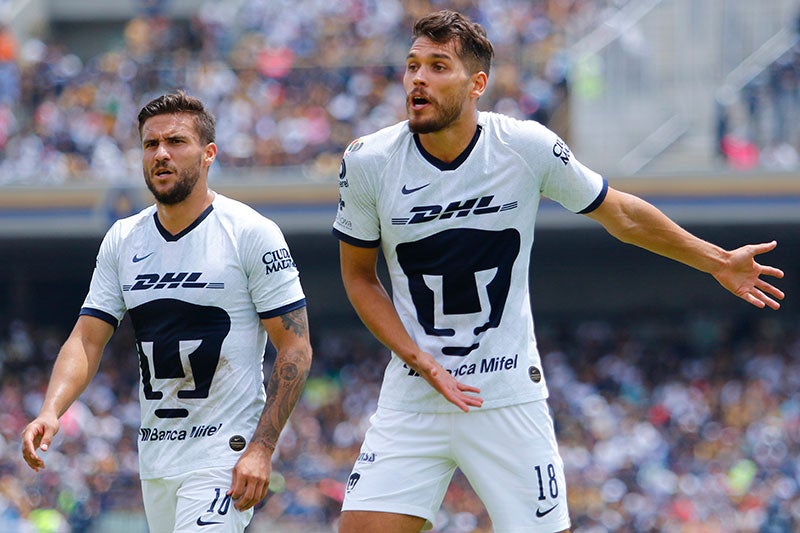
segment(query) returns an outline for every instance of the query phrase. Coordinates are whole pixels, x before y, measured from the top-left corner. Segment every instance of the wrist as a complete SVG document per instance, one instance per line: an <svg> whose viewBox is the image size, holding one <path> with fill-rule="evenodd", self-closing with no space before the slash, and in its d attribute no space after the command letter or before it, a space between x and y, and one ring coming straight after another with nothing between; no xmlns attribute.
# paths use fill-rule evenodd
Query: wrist
<svg viewBox="0 0 800 533"><path fill-rule="evenodd" d="M264 454L270 458L273 454L277 445L263 440L255 439L250 442L247 449L257 451Z"/></svg>

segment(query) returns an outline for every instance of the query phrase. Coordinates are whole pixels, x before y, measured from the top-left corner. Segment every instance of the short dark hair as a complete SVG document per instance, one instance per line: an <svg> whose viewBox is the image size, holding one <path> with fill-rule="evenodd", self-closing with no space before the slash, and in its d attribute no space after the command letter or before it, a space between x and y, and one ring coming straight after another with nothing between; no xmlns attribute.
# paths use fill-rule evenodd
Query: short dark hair
<svg viewBox="0 0 800 533"><path fill-rule="evenodd" d="M426 37L439 44L443 44L455 39L458 45L456 51L459 57L472 73L483 70L488 76L494 52L493 47L487 36L485 29L479 24L471 21L468 17L451 10L442 10L425 16L417 20L414 25L412 42L421 37Z"/></svg>
<svg viewBox="0 0 800 533"><path fill-rule="evenodd" d="M152 100L141 109L138 115L139 134L141 139L144 124L147 119L159 115L167 114L188 113L194 116L195 127L199 135L201 142L205 144L215 142L215 118L212 113L207 110L200 99L187 95L183 90L162 95Z"/></svg>

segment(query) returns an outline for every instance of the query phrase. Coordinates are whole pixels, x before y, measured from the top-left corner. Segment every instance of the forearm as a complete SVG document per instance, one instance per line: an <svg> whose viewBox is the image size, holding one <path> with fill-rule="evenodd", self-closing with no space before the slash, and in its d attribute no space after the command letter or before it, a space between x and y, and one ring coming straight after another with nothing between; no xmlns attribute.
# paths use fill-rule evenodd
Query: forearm
<svg viewBox="0 0 800 533"><path fill-rule="evenodd" d="M729 253L720 247L699 238L679 226L654 206L635 196L615 191L616 199L607 205L602 205L597 216L588 215L598 220L611 235L622 241L682 263L703 272L714 273L723 268L728 258Z"/></svg>
<svg viewBox="0 0 800 533"><path fill-rule="evenodd" d="M82 339L71 336L62 347L55 362L43 403L40 414L60 418L85 389L93 378L97 371L100 358L96 347L86 345Z"/></svg>
<svg viewBox="0 0 800 533"><path fill-rule="evenodd" d="M471 385L461 383L442 367L431 354L423 351L411 337L400 317L390 297L378 278L375 266L378 253L376 249L366 249L340 243L342 278L349 300L364 323L377 339L390 349L409 367L416 372L449 401L465 412L472 407L480 407L484 401L478 396L480 389Z"/></svg>
<svg viewBox="0 0 800 533"><path fill-rule="evenodd" d="M258 424L252 439L252 443L261 445L271 451L275 449L280 435L289 417L301 395L309 373L311 361L311 354L310 347L299 346L278 352L267 386L267 399Z"/></svg>
<svg viewBox="0 0 800 533"><path fill-rule="evenodd" d="M379 341L397 355L411 368L419 372L424 369L420 368L428 366L434 361L431 357L424 354L410 336L401 320L389 295L381 284L377 277L373 278L353 278L345 280L345 286L349 300L364 324Z"/></svg>

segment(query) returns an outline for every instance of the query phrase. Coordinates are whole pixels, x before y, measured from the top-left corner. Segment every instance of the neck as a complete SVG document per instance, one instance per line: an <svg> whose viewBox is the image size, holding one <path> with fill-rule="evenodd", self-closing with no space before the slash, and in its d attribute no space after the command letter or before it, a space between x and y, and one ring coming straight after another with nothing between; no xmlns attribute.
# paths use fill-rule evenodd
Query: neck
<svg viewBox="0 0 800 533"><path fill-rule="evenodd" d="M429 133L419 134L419 138L420 142L427 152L438 159L446 163L450 163L456 159L467 147L471 142L477 127L477 111L465 115L456 122L441 130Z"/></svg>
<svg viewBox="0 0 800 533"><path fill-rule="evenodd" d="M211 204L215 196L214 192L206 187L196 187L194 191L184 200L176 204L168 205L156 202L159 221L163 227L171 234L176 235L192 224Z"/></svg>

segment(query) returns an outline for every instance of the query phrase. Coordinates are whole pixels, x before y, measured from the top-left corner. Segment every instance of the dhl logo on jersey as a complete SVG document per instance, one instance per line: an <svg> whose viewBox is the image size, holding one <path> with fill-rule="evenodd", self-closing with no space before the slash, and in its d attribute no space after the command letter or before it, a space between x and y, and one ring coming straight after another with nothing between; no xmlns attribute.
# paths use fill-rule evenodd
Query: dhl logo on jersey
<svg viewBox="0 0 800 533"><path fill-rule="evenodd" d="M146 273L137 275L133 284L127 284L123 285L123 291L136 291L154 289L174 289L178 288L195 289L224 289L224 283L220 283L199 281L203 273L201 272L168 272L164 274Z"/></svg>
<svg viewBox="0 0 800 533"><path fill-rule="evenodd" d="M405 225L416 224L452 218L452 217L461 218L473 215L482 215L498 213L517 208L518 204L516 201L499 205L492 205L494 195L460 201L453 201L445 206L439 205L428 205L411 207L410 212L414 216L392 218L392 225Z"/></svg>

